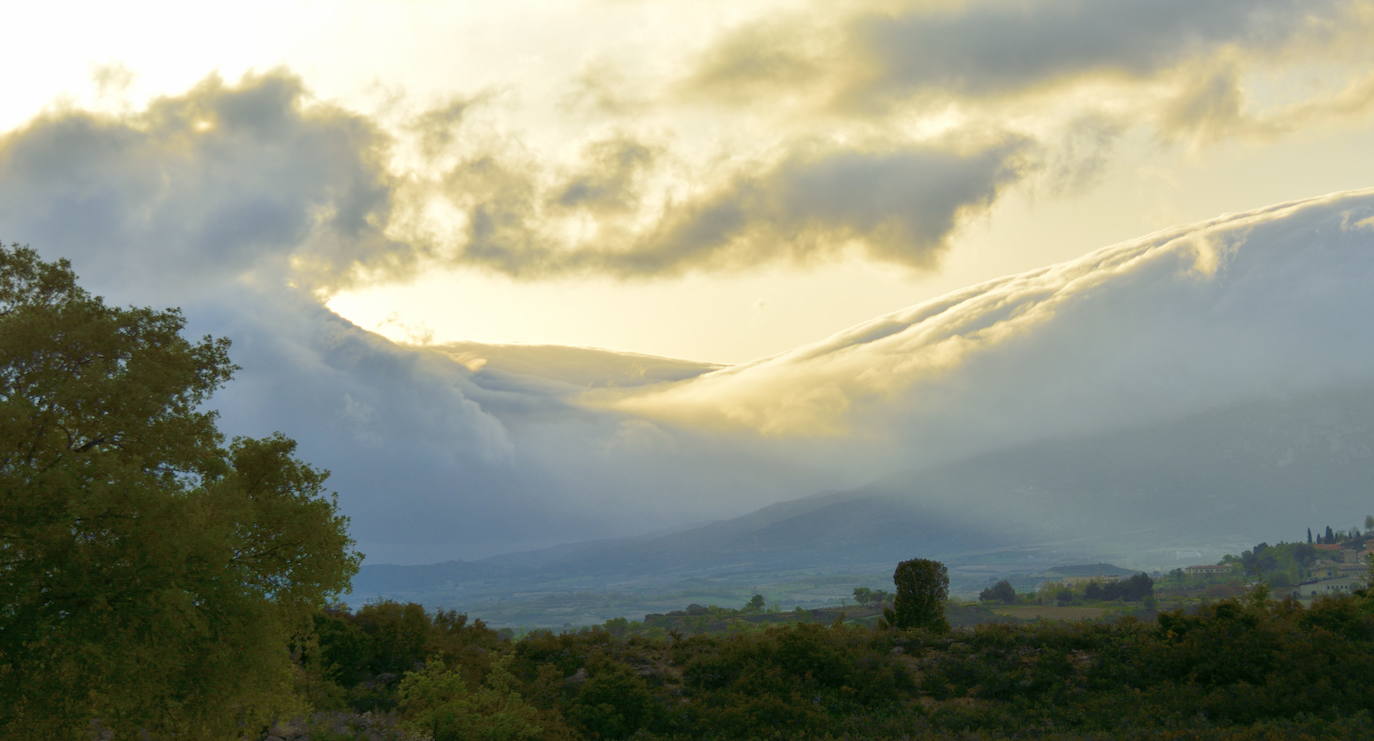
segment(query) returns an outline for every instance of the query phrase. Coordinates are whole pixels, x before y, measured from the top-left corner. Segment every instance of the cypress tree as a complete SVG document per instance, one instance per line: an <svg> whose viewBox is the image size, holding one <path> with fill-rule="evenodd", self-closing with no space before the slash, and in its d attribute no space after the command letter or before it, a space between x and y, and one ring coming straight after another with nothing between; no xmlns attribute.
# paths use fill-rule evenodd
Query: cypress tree
<svg viewBox="0 0 1374 741"><path fill-rule="evenodd" d="M922 628L941 633L949 631L950 627L945 617L944 608L948 593L948 574L945 566L942 562L926 559L914 559L898 563L893 578L897 589L893 608L890 612L889 621L894 627L902 629Z"/></svg>

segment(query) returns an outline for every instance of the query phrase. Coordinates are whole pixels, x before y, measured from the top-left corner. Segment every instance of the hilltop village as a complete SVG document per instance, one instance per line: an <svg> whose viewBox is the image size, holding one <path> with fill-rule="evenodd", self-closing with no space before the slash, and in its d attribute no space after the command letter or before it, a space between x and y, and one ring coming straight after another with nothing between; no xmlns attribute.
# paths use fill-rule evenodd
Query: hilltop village
<svg viewBox="0 0 1374 741"><path fill-rule="evenodd" d="M1318 542L1296 543L1281 543L1272 547L1262 543L1236 557L1229 556L1218 564L1191 566L1182 570L1184 578L1206 580L1222 583L1239 580L1252 584L1260 580L1271 587L1275 596L1289 596L1302 601L1325 595L1349 594L1368 586L1371 572L1371 558L1374 554L1374 532L1333 532L1328 526L1326 535L1319 537Z"/></svg>
<svg viewBox="0 0 1374 741"><path fill-rule="evenodd" d="M1031 574L1016 574L989 584L980 594L978 603L992 606L995 613L1006 617L1080 619L1101 618L1113 613L1143 615L1169 609L1186 608L1210 601L1238 597L1262 586L1272 599L1292 598L1305 605L1317 597L1353 594L1369 585L1374 554L1374 517L1370 517L1364 530L1339 531L1328 527L1314 535L1309 529L1306 542L1261 543L1239 554L1228 554L1217 563L1192 565L1167 571L1137 572L1105 563L1057 567Z"/></svg>

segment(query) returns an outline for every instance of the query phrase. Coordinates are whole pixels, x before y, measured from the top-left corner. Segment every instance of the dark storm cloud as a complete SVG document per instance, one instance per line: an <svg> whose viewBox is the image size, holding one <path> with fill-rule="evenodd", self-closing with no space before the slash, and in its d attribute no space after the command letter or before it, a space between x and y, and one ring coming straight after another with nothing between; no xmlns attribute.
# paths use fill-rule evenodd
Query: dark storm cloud
<svg viewBox="0 0 1374 741"><path fill-rule="evenodd" d="M858 244L870 258L915 266L930 266L964 217L988 208L1002 188L1020 178L1027 167L1025 142L1012 140L963 154L932 146L874 152L843 150L790 158L759 177L743 177L669 221L661 239L629 256L607 256L611 270L658 272L697 262L729 264L761 262L776 254L804 260Z"/></svg>
<svg viewBox="0 0 1374 741"><path fill-rule="evenodd" d="M642 192L642 176L652 165L657 154L653 148L628 137L618 137L591 143L585 149L583 155L584 167L554 188L553 199L558 206L587 209L596 212L624 212L638 205Z"/></svg>
<svg viewBox="0 0 1374 741"><path fill-rule="evenodd" d="M388 168L394 142L372 119L312 100L299 79L280 71L246 78L236 86L211 78L185 94L158 99L141 112L117 117L68 110L45 115L0 139L0 219L18 239L29 233L60 233L51 248L131 284L155 284L171 302L196 291L203 276L275 281L327 292L361 282L405 277L423 263L470 264L524 279L595 273L637 278L831 258L847 251L909 267L931 268L965 219L986 210L1003 190L1034 170L1032 142L1011 136L914 142L884 138L882 146L819 144L793 139L762 157L703 172L681 164L663 146L623 132L592 139L572 165L535 160L514 140L464 135L466 117L482 97L460 97L409 118L402 130L444 174L395 174ZM427 206L438 199L462 217L461 227L437 227L424 221ZM134 266L121 255L135 248L145 261ZM683 188L684 171L696 182Z"/></svg>
<svg viewBox="0 0 1374 741"><path fill-rule="evenodd" d="M448 181L461 197L470 199L468 245L463 258L511 274L534 277L567 273L605 273L625 277L675 274L695 269L727 269L786 260L802 262L833 256L847 248L857 248L869 258L916 267L930 267L964 220L987 209L1002 190L1035 168L1034 147L1025 140L1008 138L979 146L931 145L882 150L846 149L801 150L759 173L741 173L711 190L668 207L652 229L631 239L628 247L591 245L570 250L544 240L532 226L538 219L531 183L489 161L473 161L451 174ZM591 192L624 192L613 187ZM566 186L558 200L568 202Z"/></svg>
<svg viewBox="0 0 1374 741"><path fill-rule="evenodd" d="M1338 0L1051 0L1015 3L979 1L928 12L916 6L906 12L860 16L854 24L855 43L875 66L865 85L867 94L887 95L933 89L974 96L1016 92L1096 73L1144 78L1232 45L1259 51L1277 50L1299 36L1327 34L1351 2Z"/></svg>
<svg viewBox="0 0 1374 741"><path fill-rule="evenodd" d="M1021 94L1088 77L1151 78L1231 50L1273 58L1295 42L1316 42L1350 32L1360 0L1037 0L1033 2L974 1L946 3L910 2L876 11L843 12L827 8L748 24L721 38L703 53L682 88L690 97L738 101L741 93L786 96L797 86L818 85L816 93L849 108L882 109L915 96L949 96L974 99Z"/></svg>
<svg viewBox="0 0 1374 741"><path fill-rule="evenodd" d="M118 118L76 111L49 113L0 138L0 221L14 238L38 241L28 235L49 237L45 247L131 284L155 284L173 296L196 289L202 275L210 283L232 276L273 273L312 287L336 287L350 282L360 270L400 274L414 264L416 248L389 240L382 232L392 211L394 182L385 169L386 138L367 119L324 105L307 105L301 81L285 73L268 73L231 87L212 77L184 95L156 100L142 113Z"/></svg>

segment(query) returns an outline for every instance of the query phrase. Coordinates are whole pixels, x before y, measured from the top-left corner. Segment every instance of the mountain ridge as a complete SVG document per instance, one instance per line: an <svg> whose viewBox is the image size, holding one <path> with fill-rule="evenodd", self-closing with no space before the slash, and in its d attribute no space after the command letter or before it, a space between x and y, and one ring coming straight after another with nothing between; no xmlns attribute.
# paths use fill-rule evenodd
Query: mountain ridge
<svg viewBox="0 0 1374 741"><path fill-rule="evenodd" d="M575 577L580 589L619 584L653 584L662 589L701 577L729 581L736 572L758 579L771 572L867 570L876 573L902 559L920 556L947 559L956 567L1000 562L1005 572L1053 567L1054 562L1118 561L1134 552L1133 568L1185 565L1178 555L1212 544L1211 554L1285 536L1267 531L1265 524L1276 512L1293 524L1286 537L1297 538L1305 527L1332 519L1331 506L1315 512L1300 488L1317 470L1346 488L1325 498L1357 517L1374 506L1360 485L1374 476L1374 380L1368 383L1287 398L1258 399L1163 423L1128 428L1092 438L1064 438L1008 448L926 470L893 475L849 491L823 493L771 505L741 516L667 534L576 543L473 561L419 566L365 565L355 581L355 593L368 596L435 595L447 589L458 607L465 592L477 598L486 583L542 592ZM953 497L967 503L963 513L933 503Z"/></svg>

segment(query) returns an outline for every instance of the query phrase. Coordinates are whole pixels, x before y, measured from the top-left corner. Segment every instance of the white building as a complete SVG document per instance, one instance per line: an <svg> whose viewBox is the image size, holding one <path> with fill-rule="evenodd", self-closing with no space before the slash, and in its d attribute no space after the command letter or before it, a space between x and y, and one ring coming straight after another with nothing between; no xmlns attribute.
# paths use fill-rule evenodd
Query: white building
<svg viewBox="0 0 1374 741"><path fill-rule="evenodd" d="M1350 594L1369 585L1367 580L1361 577L1340 577L1306 582L1295 587L1292 593L1295 598L1304 599L1327 595Z"/></svg>

